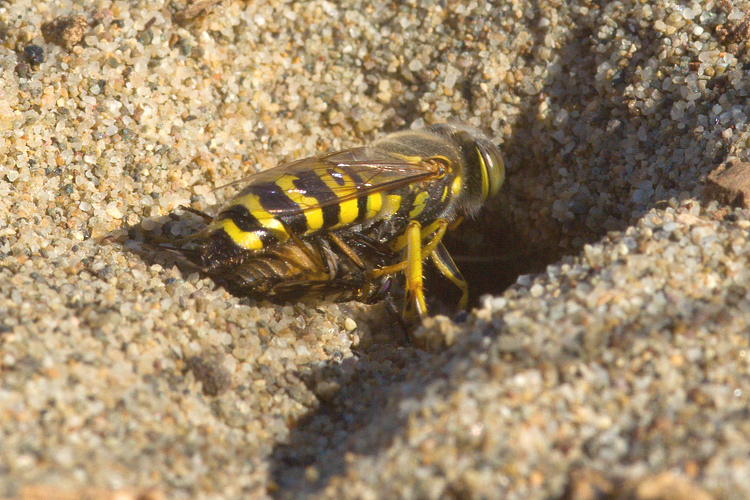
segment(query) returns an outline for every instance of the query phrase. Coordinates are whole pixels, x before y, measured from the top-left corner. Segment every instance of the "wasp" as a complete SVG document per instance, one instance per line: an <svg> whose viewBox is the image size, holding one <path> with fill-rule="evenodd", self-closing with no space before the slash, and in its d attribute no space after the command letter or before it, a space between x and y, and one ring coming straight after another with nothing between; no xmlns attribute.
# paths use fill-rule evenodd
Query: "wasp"
<svg viewBox="0 0 750 500"><path fill-rule="evenodd" d="M189 209L205 219L206 227L173 243L188 262L236 295L292 301L306 298L374 303L386 298L394 288L394 277L404 276L404 318L411 321L428 315L423 286L423 262L429 259L461 292L460 309L467 307L468 286L442 242L446 230L457 226L464 217L475 215L486 200L497 193L504 180L504 162L498 149L489 138L475 128L453 124L440 124L417 130L407 130L388 135L368 145L297 160L252 175L231 184L245 187L213 216Z"/></svg>

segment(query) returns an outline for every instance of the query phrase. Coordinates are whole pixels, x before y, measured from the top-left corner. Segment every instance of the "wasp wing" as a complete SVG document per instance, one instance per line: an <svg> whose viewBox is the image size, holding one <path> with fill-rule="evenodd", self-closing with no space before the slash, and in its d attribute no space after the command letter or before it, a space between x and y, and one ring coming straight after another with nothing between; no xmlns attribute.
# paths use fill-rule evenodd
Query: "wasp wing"
<svg viewBox="0 0 750 500"><path fill-rule="evenodd" d="M237 200L250 193L259 196L272 196L279 191L280 180L285 180L290 187L285 188L286 194L297 194L306 199L317 200L299 207L299 211L325 207L378 192L388 191L412 183L428 180L441 175L440 168L427 158L402 156L366 146L298 160L253 174L222 187L227 187L242 184L246 186L233 200ZM286 208L284 213L291 213Z"/></svg>

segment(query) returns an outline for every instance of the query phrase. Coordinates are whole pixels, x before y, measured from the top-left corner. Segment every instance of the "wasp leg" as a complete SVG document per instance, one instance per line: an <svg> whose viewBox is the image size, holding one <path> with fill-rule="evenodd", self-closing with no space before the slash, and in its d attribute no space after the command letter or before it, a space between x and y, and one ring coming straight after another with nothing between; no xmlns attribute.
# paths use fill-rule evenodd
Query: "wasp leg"
<svg viewBox="0 0 750 500"><path fill-rule="evenodd" d="M388 312L398 325L402 335L402 339L405 344L409 345L411 341L409 334L409 329L404 320L402 316L398 311L393 301L390 297L386 301L386 308Z"/></svg>
<svg viewBox="0 0 750 500"><path fill-rule="evenodd" d="M330 232L328 236L339 248L355 265L361 269L365 269L365 264L352 248L348 245L340 238L334 233Z"/></svg>
<svg viewBox="0 0 750 500"><path fill-rule="evenodd" d="M423 264L421 226L419 222L415 221L411 221L407 228L407 236L406 279L405 293L404 316L408 321L412 321L418 317L423 320L427 315L427 306L424 298L423 281Z"/></svg>
<svg viewBox="0 0 750 500"><path fill-rule="evenodd" d="M425 236L432 235L430 241L425 245L421 247L421 256L422 260L428 257L435 249L441 241L447 229L448 223L445 219L439 219L428 227L428 231L424 232ZM406 269L409 263L409 259L407 255L407 259L396 264L373 270L371 274L372 279L385 275L398 273ZM420 245L423 238L421 228L418 222L412 221L409 226L416 224L417 228L420 229L417 233L419 236ZM409 228L406 233L407 238L404 245L408 248L411 244L409 238ZM438 226L435 228L432 226Z"/></svg>
<svg viewBox="0 0 750 500"><path fill-rule="evenodd" d="M315 255L308 245L299 238L287 225L282 222L283 226L290 238L294 243L304 254L316 268L319 271L326 274L331 274L332 272L317 255Z"/></svg>
<svg viewBox="0 0 750 500"><path fill-rule="evenodd" d="M461 290L462 296L458 305L458 310L465 310L468 303L468 285L445 247L441 242L430 256L431 260L440 272Z"/></svg>

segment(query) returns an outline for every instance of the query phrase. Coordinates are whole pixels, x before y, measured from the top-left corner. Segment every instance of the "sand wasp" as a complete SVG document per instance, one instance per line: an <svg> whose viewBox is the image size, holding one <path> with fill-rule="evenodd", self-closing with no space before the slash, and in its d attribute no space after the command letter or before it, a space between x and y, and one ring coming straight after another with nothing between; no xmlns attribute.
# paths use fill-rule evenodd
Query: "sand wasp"
<svg viewBox="0 0 750 500"><path fill-rule="evenodd" d="M237 295L284 300L312 298L373 303L385 298L392 290L394 277L403 275L405 296L404 317L409 321L427 316L423 287L423 263L428 257L440 272L461 290L460 308L466 308L469 287L441 241L447 229L459 224L464 216L473 216L485 201L498 191L504 179L504 164L499 150L482 132L463 125L441 124L418 130L409 130L387 135L369 145L297 160L250 176L234 183L246 186L214 216L190 209L206 220L206 226L194 234L171 243L194 266Z"/></svg>

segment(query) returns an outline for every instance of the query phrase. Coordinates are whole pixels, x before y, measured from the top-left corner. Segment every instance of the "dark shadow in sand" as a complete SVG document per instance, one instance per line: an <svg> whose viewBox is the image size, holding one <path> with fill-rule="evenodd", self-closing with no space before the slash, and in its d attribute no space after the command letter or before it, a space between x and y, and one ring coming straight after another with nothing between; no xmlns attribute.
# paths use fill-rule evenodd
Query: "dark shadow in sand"
<svg viewBox="0 0 750 500"><path fill-rule="evenodd" d="M508 176L500 199L489 205L477 221L467 221L448 244L472 289L474 300L483 293L499 294L520 275L539 272L565 255L578 254L584 245L596 242L611 231L623 231L642 214L634 209L645 195L647 210L699 185L699 177L683 175L679 156L663 151L664 161L655 168L662 181L655 192L638 191L648 175L645 168L626 171L617 152L636 146L645 159L655 154L663 134L684 133L688 142L702 115L717 103L725 85L719 77L708 81L714 99L686 108L681 124L657 122L655 110L670 110L678 97L665 91L649 112L640 109L628 86L642 79L644 70L659 57L659 32L631 25L633 40L652 40L652 51L641 48L629 55L629 63L618 70L602 73L602 65L610 59L615 49L596 38L603 21L594 8L556 52L558 67L538 92L527 92L520 87L509 91L524 95L513 133L502 145ZM277 445L272 456L273 497L277 499L303 498L328 486L334 478L345 482L348 464L354 457L373 456L385 451L402 432L409 411L399 409L406 399L421 400L429 382L450 377L454 365L449 353L427 354L407 345L374 346L349 366L341 367L335 361L301 374L315 394L321 381L329 381L334 389L319 397L319 408L293 424L288 441ZM562 201L570 216L566 221L552 215L558 189L580 184L577 195ZM727 157L727 148L717 141L700 171L704 174ZM585 135L586 127L571 127L573 138L558 135L564 121L598 125L596 137ZM393 102L403 122L419 118L415 102ZM531 65L545 38L542 30L522 57ZM472 85L480 83L470 73L466 77L464 94L471 107ZM532 362L519 353L507 362L518 364L517 370ZM543 99L549 108L543 121L538 118ZM420 82L405 82L418 87L411 97L420 96ZM486 335L502 335L502 327ZM538 26L538 20L528 20L528 26Z"/></svg>

